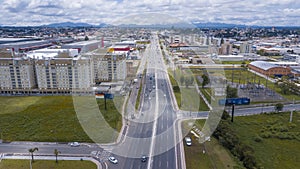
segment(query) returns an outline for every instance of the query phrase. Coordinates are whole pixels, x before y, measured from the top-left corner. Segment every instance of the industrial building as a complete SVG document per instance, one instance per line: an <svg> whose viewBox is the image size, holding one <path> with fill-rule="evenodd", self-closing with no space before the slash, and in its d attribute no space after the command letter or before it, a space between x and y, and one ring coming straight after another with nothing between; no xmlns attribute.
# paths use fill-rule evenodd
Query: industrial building
<svg viewBox="0 0 300 169"><path fill-rule="evenodd" d="M280 66L273 63L268 62L264 61L255 61L248 64L248 68L261 74L268 76L276 76L291 75L291 68L288 66Z"/></svg>
<svg viewBox="0 0 300 169"><path fill-rule="evenodd" d="M242 55L219 55L217 56L220 61L244 61L245 59L246 58Z"/></svg>
<svg viewBox="0 0 300 169"><path fill-rule="evenodd" d="M72 43L67 44L63 44L61 48L64 49L77 49L78 51L78 53L84 53L92 51L98 49L101 45L101 41L96 40L93 40L89 41L83 41Z"/></svg>
<svg viewBox="0 0 300 169"><path fill-rule="evenodd" d="M0 44L0 49L11 49L15 52L20 53L28 52L28 51L40 49L48 47L53 45L52 42L51 42L47 40L36 40L32 41L21 41L21 42Z"/></svg>

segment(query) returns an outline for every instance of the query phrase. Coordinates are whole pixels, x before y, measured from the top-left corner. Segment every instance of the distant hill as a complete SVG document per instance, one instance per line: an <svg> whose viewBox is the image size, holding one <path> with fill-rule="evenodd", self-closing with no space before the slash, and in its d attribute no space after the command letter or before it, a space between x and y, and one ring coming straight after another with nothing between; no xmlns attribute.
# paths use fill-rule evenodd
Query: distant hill
<svg viewBox="0 0 300 169"><path fill-rule="evenodd" d="M60 23L54 23L46 25L44 25L42 26L49 27L91 27L95 25L91 25L86 23L80 23L66 22L62 22Z"/></svg>
<svg viewBox="0 0 300 169"><path fill-rule="evenodd" d="M72 28L77 27L95 27L100 28L109 26L105 23L101 23L98 25L94 25L86 23L78 22L80 23L68 22L63 22L61 23L54 23L46 25L44 25L42 26L49 27L74 27Z"/></svg>
<svg viewBox="0 0 300 169"><path fill-rule="evenodd" d="M195 21L196 22L192 22L192 24L199 28L231 28L236 27L241 28L250 27L246 25L235 24L219 23L210 22L204 23L199 22Z"/></svg>

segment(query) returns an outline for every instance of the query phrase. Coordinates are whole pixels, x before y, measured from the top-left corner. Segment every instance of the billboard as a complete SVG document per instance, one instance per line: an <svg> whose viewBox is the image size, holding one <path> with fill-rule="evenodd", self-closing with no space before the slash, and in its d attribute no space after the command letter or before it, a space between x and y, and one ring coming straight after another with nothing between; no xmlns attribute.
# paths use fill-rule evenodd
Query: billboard
<svg viewBox="0 0 300 169"><path fill-rule="evenodd" d="M229 98L225 99L220 99L219 101L219 105L234 105L232 104L239 105L246 105L250 104L250 98Z"/></svg>

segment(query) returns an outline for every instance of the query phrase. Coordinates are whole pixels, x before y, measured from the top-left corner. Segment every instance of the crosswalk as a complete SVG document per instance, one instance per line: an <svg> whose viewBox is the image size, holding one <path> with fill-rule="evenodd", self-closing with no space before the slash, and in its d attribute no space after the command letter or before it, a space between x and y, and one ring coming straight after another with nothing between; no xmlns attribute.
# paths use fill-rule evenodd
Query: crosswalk
<svg viewBox="0 0 300 169"><path fill-rule="evenodd" d="M105 150L101 151L92 151L91 154L93 156L99 160L100 162L104 162L107 161L111 154L111 150Z"/></svg>

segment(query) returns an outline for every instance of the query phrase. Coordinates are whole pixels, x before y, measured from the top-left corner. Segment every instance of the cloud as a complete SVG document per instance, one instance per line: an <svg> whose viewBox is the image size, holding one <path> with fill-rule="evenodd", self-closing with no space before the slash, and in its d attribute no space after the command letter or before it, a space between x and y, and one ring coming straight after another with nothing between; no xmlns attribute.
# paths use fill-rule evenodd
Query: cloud
<svg viewBox="0 0 300 169"><path fill-rule="evenodd" d="M165 1L157 0L71 0L2 0L0 3L0 25L38 25L57 22L63 22L68 21L85 22L93 24L98 24L103 22L108 23L112 23L119 19L129 17L135 15L143 15L144 19L144 23L155 22L155 19L151 18L150 14L155 12L161 14L169 15L179 20L192 21L213 22L236 23L264 25L277 25L300 26L300 1L296 0L274 0L270 1L252 0L242 0L238 1L232 0L169 0ZM156 18L161 22L169 18ZM147 19L147 13L149 13L149 19ZM138 21L142 24L143 20Z"/></svg>

